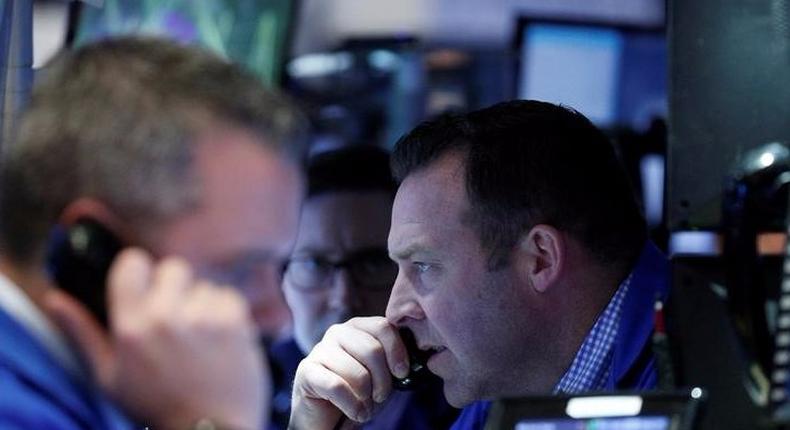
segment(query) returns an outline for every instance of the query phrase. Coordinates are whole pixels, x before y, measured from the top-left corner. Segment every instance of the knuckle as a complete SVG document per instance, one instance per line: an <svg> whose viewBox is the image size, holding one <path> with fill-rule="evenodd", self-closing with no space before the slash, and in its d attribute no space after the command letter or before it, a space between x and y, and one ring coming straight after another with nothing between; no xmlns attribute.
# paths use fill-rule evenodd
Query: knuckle
<svg viewBox="0 0 790 430"><path fill-rule="evenodd" d="M172 257L167 257L162 261L158 267L159 271L167 272L172 275L181 277L186 278L191 276L192 274L191 266L189 264L185 259L181 257L171 256Z"/></svg>
<svg viewBox="0 0 790 430"><path fill-rule="evenodd" d="M163 264L168 265L175 270L179 270L187 272L190 271L190 266L188 262L183 257L177 256L170 256L163 259Z"/></svg>
<svg viewBox="0 0 790 430"><path fill-rule="evenodd" d="M366 348L369 352L372 357L377 357L386 354L386 350L381 343L374 340L367 340L367 344Z"/></svg>
<svg viewBox="0 0 790 430"><path fill-rule="evenodd" d="M340 324L332 324L326 331L324 337L324 339L333 338L339 336L343 330L342 325Z"/></svg>
<svg viewBox="0 0 790 430"><path fill-rule="evenodd" d="M220 327L218 324L218 319L204 314L193 313L185 317L184 322L185 330L189 330L191 332L198 333L204 335L209 335L217 332Z"/></svg>
<svg viewBox="0 0 790 430"><path fill-rule="evenodd" d="M314 376L320 373L322 368L321 365L313 361L309 355L308 357L302 360L297 367L294 380L294 384L298 386L298 382L312 382Z"/></svg>
<svg viewBox="0 0 790 430"><path fill-rule="evenodd" d="M382 333L387 331L390 327L389 323L385 319L381 318L378 318L372 321L373 330L374 330L378 333Z"/></svg>
<svg viewBox="0 0 790 430"><path fill-rule="evenodd" d="M368 392L371 385L371 374L364 367L360 367L353 370L350 376L351 381L349 381L354 388L356 392L360 393L364 393Z"/></svg>
<svg viewBox="0 0 790 430"><path fill-rule="evenodd" d="M236 291L231 289L225 289L223 292L224 296L226 297L227 305L232 314L238 316L243 316L250 311L249 310L248 302Z"/></svg>
<svg viewBox="0 0 790 430"><path fill-rule="evenodd" d="M134 346L140 344L145 337L143 330L139 329L139 325L125 325L125 326L117 328L114 334L116 342L120 345L127 347Z"/></svg>
<svg viewBox="0 0 790 430"><path fill-rule="evenodd" d="M328 381L327 384L326 389L329 394L333 396L341 396L344 392L348 391L348 386L346 382L339 377L335 377Z"/></svg>
<svg viewBox="0 0 790 430"><path fill-rule="evenodd" d="M167 337L171 335L174 330L174 326L176 325L175 316L169 315L164 311L156 310L149 313L141 325L140 330L143 330L147 333L160 337Z"/></svg>
<svg viewBox="0 0 790 430"><path fill-rule="evenodd" d="M188 328L205 336L216 337L224 337L233 335L238 331L237 317L226 312L216 312L206 313L196 312L192 314L188 323Z"/></svg>

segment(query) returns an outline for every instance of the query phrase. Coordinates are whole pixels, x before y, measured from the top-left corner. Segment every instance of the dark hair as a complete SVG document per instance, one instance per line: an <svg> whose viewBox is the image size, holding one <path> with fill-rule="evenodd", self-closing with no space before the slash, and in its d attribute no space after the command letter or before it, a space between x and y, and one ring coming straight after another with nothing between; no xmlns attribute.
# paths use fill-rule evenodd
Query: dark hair
<svg viewBox="0 0 790 430"><path fill-rule="evenodd" d="M289 102L263 87L258 79L213 54L201 50L158 39L122 38L86 46L73 52L64 52L47 68L42 80L38 83L17 131L17 141L3 148L0 214L0 239L6 255L20 262L32 262L43 255L43 247L50 229L64 208L78 197L96 198L140 229L185 212L199 203L200 191L192 172L192 155L198 135L209 127L224 125L246 129L257 136L260 145L293 159L300 159L305 141L305 121Z"/></svg>
<svg viewBox="0 0 790 430"><path fill-rule="evenodd" d="M308 197L334 192L349 191L355 192L372 191L382 191L394 195L397 189L397 185L390 172L390 158L388 152L383 149L369 145L354 145L317 154L308 161Z"/></svg>
<svg viewBox="0 0 790 430"><path fill-rule="evenodd" d="M445 154L456 151L465 157L466 190L470 203L470 213L464 215L478 230L482 245L490 251L489 269L505 267L514 246L523 234L536 224L547 224L572 235L583 243L600 262L605 264L630 265L635 261L646 239L646 226L624 170L607 138L585 117L572 109L544 102L523 100L501 103L469 114L444 116L421 124L398 141L393 152L392 166L396 179L400 181L413 172L425 168Z"/></svg>

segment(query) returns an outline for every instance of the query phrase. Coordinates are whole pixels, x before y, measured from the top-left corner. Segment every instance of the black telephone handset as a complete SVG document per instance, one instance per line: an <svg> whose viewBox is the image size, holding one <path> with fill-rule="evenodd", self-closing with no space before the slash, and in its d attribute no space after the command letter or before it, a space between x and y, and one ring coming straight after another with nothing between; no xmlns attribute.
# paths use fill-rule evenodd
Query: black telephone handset
<svg viewBox="0 0 790 430"><path fill-rule="evenodd" d="M427 366L427 361L431 355L431 351L422 351L417 346L416 340L412 332L408 328L400 327L399 333L407 349L410 369L409 373L405 378L401 379L393 377L393 387L398 390L413 390L422 386L429 380L432 375Z"/></svg>
<svg viewBox="0 0 790 430"><path fill-rule="evenodd" d="M79 220L67 229L57 232L50 243L49 258L50 269L58 286L73 297L85 305L90 312L106 327L107 323L106 296L106 281L110 266L122 247L121 242L105 227L96 221L84 218Z"/></svg>

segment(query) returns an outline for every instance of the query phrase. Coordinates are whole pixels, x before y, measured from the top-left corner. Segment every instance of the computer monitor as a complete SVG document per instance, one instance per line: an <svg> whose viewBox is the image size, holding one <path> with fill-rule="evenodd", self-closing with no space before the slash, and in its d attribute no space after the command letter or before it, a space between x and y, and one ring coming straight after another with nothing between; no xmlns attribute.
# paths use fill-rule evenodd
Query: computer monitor
<svg viewBox="0 0 790 430"><path fill-rule="evenodd" d="M209 48L227 59L243 65L269 85L280 85L295 12L295 0L226 0L204 1L182 0L145 1L135 0L103 0L98 7L89 2L81 4L73 31L75 46L109 37L130 34L164 36L186 43L193 43Z"/></svg>
<svg viewBox="0 0 790 430"><path fill-rule="evenodd" d="M670 43L672 60L670 64L671 108L667 167L669 223L671 230L716 230L722 226L722 197L726 178L732 174L740 159L750 150L772 142L790 142L790 123L786 114L790 101L790 87L782 77L790 75L790 3L771 0L754 0L747 2L736 0L669 1Z"/></svg>
<svg viewBox="0 0 790 430"><path fill-rule="evenodd" d="M601 128L618 137L616 142L634 184L640 189L646 217L650 228L660 228L664 219L664 176L663 137L659 136L660 147L655 145L656 134L667 117L667 44L663 27L640 27L611 23L558 20L533 17L520 17L517 22L514 43L517 54L516 83L516 98L541 100L567 105L579 111Z"/></svg>
<svg viewBox="0 0 790 430"><path fill-rule="evenodd" d="M607 128L623 127L645 131L653 118L666 118L667 49L664 31L660 28L642 28L620 25L531 18L519 18L516 29L515 45L518 52L517 97L523 99L534 99L569 105L584 114L600 127Z"/></svg>
<svg viewBox="0 0 790 430"><path fill-rule="evenodd" d="M704 395L701 389L695 388L688 391L668 394L643 393L602 394L571 396L547 396L500 400L494 403L486 423L485 430L692 430Z"/></svg>

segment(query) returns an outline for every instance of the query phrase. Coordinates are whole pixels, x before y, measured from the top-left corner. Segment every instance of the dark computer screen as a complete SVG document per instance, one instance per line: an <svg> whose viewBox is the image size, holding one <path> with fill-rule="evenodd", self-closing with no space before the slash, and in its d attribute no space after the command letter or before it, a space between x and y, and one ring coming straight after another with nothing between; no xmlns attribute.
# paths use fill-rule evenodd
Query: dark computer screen
<svg viewBox="0 0 790 430"><path fill-rule="evenodd" d="M790 101L790 87L783 78L790 74L790 3L770 0L700 0L669 2L670 44L672 60L670 64L671 109L669 118L668 211L671 230L718 229L722 221L722 197L726 178L731 175L742 156L752 149L773 142L790 142L790 123L786 114Z"/></svg>

